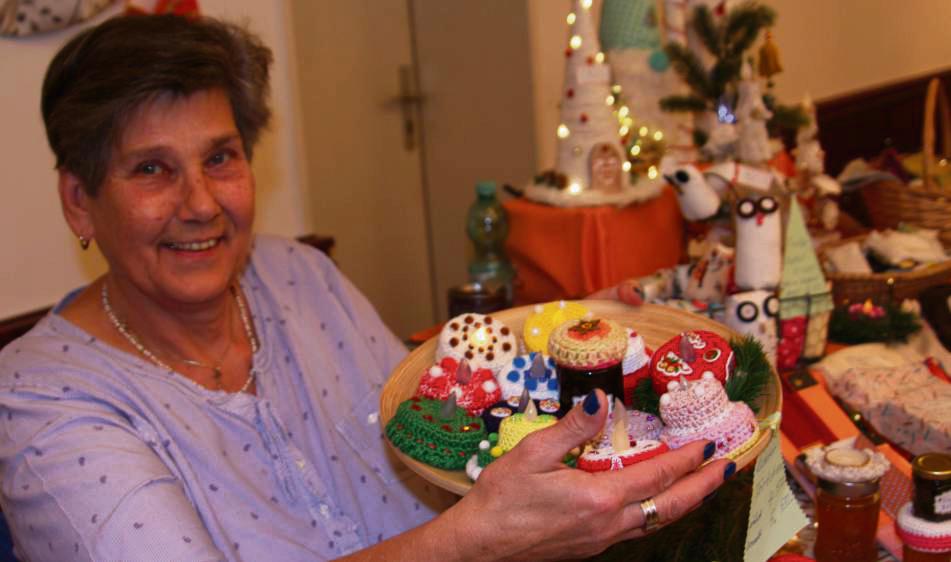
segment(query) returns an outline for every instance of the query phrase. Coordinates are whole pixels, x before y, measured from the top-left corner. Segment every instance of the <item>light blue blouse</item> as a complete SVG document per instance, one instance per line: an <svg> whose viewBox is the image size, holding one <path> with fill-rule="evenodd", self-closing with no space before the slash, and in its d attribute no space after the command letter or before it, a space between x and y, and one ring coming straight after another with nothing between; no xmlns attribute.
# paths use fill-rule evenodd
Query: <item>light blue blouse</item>
<svg viewBox="0 0 951 562"><path fill-rule="evenodd" d="M25 336L6 347L0 355L0 502L13 533L18 555L28 560L328 560L370 545L422 523L449 505L453 498L412 475L389 451L378 419L379 392L390 371L405 354L405 348L385 326L369 303L323 254L285 239L259 236L241 281L261 344L253 360L258 396L210 391L173 372L100 342L53 311Z"/></svg>

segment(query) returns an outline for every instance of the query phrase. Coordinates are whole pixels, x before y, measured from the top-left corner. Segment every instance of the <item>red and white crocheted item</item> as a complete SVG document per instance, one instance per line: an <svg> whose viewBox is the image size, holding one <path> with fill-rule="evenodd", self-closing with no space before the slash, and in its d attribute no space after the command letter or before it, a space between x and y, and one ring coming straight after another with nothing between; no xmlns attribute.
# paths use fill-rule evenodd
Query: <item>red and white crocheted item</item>
<svg viewBox="0 0 951 562"><path fill-rule="evenodd" d="M466 410L468 414L476 416L480 415L484 409L501 400L501 390L492 372L487 369L481 369L473 370L469 382L465 384L459 384L455 377L459 362L449 356L440 361L438 365L431 366L421 377L417 392L420 397L443 400L447 398L451 392L456 394L456 402L458 406Z"/></svg>
<svg viewBox="0 0 951 562"><path fill-rule="evenodd" d="M805 316L800 316L780 321L780 329L781 335L777 347L777 369L781 370L788 370L794 368L802 354L805 346L807 321Z"/></svg>
<svg viewBox="0 0 951 562"><path fill-rule="evenodd" d="M933 553L951 553L951 520L939 523L925 520L914 516L911 501L900 509L896 523L896 532L906 545L918 551Z"/></svg>
<svg viewBox="0 0 951 562"><path fill-rule="evenodd" d="M646 345L642 336L630 328L626 328L628 339L627 347L622 364L624 395L624 403L629 406L634 406L634 391L641 380L650 377L650 360L653 353Z"/></svg>
<svg viewBox="0 0 951 562"><path fill-rule="evenodd" d="M473 370L485 368L497 373L501 367L513 359L519 352L517 338L511 329L491 316L474 313L466 313L450 319L441 331L435 356L437 362L448 356L458 361L464 358L469 362Z"/></svg>
<svg viewBox="0 0 951 562"><path fill-rule="evenodd" d="M724 384L732 373L735 361L733 351L728 341L713 332L701 330L682 333L666 342L653 353L651 360L651 375L655 392L659 395L666 393L671 383L679 383L681 378L691 381L698 380L708 371L714 378ZM683 356L683 351L687 345L691 351L692 358ZM681 343L685 338L687 343Z"/></svg>
<svg viewBox="0 0 951 562"><path fill-rule="evenodd" d="M617 453L612 447L604 447L585 451L579 458L577 462L577 467L588 472L614 471L649 459L668 451L669 447L660 441L646 440L641 440L632 445L630 449Z"/></svg>
<svg viewBox="0 0 951 562"><path fill-rule="evenodd" d="M716 445L715 458L721 458L736 450L742 450L758 432L758 426L754 414L746 404L741 402L730 402L722 385L710 374L705 374L701 379L674 387L660 398L660 413L665 426L661 433L661 439L672 449L676 449L693 441L703 439L713 441Z"/></svg>

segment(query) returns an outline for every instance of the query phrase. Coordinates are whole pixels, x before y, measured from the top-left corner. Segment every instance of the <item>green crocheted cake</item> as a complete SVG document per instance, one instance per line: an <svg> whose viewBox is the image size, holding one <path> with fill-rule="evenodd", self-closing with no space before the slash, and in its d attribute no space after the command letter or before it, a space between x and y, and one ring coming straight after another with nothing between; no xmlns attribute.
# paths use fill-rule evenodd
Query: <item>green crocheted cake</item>
<svg viewBox="0 0 951 562"><path fill-rule="evenodd" d="M400 404L396 413L386 426L386 434L393 445L412 458L434 467L452 470L464 469L467 461L478 449L479 442L487 437L480 418L467 415L464 409L457 407L451 419L446 420L441 418L440 411L443 405L443 401L414 397Z"/></svg>

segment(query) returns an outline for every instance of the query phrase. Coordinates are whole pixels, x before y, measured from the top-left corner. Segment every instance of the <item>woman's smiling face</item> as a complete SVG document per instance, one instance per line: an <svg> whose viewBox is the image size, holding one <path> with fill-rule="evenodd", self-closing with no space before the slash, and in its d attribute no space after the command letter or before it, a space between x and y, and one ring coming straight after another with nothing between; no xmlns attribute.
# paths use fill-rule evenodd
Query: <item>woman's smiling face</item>
<svg viewBox="0 0 951 562"><path fill-rule="evenodd" d="M206 90L183 96L164 95L142 105L132 114L111 157L107 175L95 198L87 198L87 208L92 234L110 266L110 276L118 283L166 307L195 305L222 296L239 273L249 253L254 212L254 180L226 93L220 90Z"/></svg>

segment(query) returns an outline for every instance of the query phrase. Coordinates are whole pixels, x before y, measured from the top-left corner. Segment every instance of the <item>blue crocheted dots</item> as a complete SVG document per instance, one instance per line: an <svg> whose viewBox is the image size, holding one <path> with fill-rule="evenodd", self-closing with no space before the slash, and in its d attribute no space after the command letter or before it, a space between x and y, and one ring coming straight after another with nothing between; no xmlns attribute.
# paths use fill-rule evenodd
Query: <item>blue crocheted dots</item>
<svg viewBox="0 0 951 562"><path fill-rule="evenodd" d="M553 378L549 379L547 383L548 389L553 391L558 390L558 383L557 379Z"/></svg>
<svg viewBox="0 0 951 562"><path fill-rule="evenodd" d="M526 388L531 392L536 390L537 386L537 381L534 379L527 379L525 382L525 388Z"/></svg>
<svg viewBox="0 0 951 562"><path fill-rule="evenodd" d="M526 362L524 358L522 356L518 356L513 360L513 364L516 368L520 369L525 367L526 366Z"/></svg>
<svg viewBox="0 0 951 562"><path fill-rule="evenodd" d="M553 370L551 369L546 369L544 376L544 380L545 378L546 380L552 377L553 373Z"/></svg>
<svg viewBox="0 0 951 562"><path fill-rule="evenodd" d="M669 58L665 52L661 50L654 50L649 57L649 65L651 69L658 73L666 71L670 64Z"/></svg>
<svg viewBox="0 0 951 562"><path fill-rule="evenodd" d="M520 375L518 371L514 370L511 370L506 376L507 380L508 380L514 383L514 382L518 382L520 378Z"/></svg>

